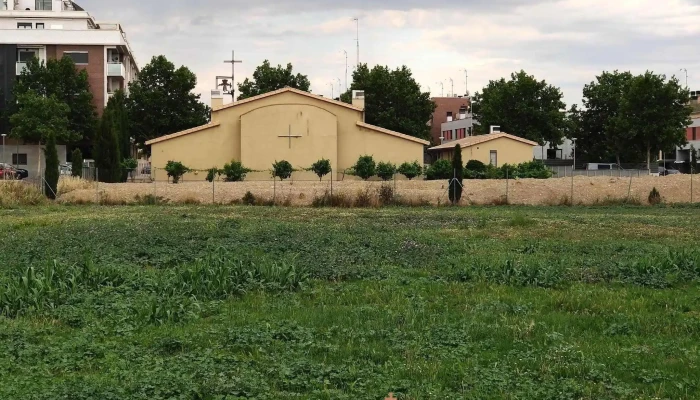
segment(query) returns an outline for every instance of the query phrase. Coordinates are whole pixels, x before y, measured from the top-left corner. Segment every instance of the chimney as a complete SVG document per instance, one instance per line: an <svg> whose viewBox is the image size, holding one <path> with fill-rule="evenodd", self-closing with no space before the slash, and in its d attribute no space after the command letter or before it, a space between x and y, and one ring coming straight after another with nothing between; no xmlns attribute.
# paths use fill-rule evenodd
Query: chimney
<svg viewBox="0 0 700 400"><path fill-rule="evenodd" d="M490 133L492 134L497 133L501 133L500 128L502 127L498 126L492 125L490 127Z"/></svg>
<svg viewBox="0 0 700 400"><path fill-rule="evenodd" d="M212 90L211 93L211 106L212 110L216 110L223 107L223 98L222 91L220 90Z"/></svg>
<svg viewBox="0 0 700 400"><path fill-rule="evenodd" d="M365 91L363 90L353 90L352 93L352 105L357 108L359 108L363 110L365 109Z"/></svg>

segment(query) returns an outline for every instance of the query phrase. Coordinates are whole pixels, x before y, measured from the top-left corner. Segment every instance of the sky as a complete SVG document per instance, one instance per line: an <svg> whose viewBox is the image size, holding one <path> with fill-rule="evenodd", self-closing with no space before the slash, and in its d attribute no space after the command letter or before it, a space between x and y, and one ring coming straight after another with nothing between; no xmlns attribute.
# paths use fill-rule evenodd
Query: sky
<svg viewBox="0 0 700 400"><path fill-rule="evenodd" d="M648 70L676 77L685 85L687 68L689 89L700 90L700 0L386 0L382 1L364 0L347 1L327 0L118 0L75 0L98 20L122 23L140 68L154 56L162 54L179 66L185 65L197 74L198 82L195 92L202 93L202 102L209 103L216 75L230 75L231 67L222 61L230 59L232 49L243 63L236 65L236 83L245 80L266 58L274 65L292 63L295 71L309 76L312 92L329 96L345 88L346 50L348 85L357 61L357 26L353 18L359 18L360 62L391 67L408 66L423 89L437 96L480 91L491 80L497 80L521 69L560 88L567 106L581 103L582 88L603 71L624 70L640 73Z"/></svg>

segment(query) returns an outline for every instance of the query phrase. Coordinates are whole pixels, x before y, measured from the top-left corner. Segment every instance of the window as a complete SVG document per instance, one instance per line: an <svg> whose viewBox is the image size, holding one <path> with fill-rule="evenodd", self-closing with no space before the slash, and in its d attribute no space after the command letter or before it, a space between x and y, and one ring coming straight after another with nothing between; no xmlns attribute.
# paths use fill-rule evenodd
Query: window
<svg viewBox="0 0 700 400"><path fill-rule="evenodd" d="M491 150L490 153L490 164L495 167L498 167L498 163L497 152L496 150Z"/></svg>
<svg viewBox="0 0 700 400"><path fill-rule="evenodd" d="M68 57L72 59L75 63L76 64L88 64L88 60L89 60L87 52L64 52L64 57Z"/></svg>
<svg viewBox="0 0 700 400"><path fill-rule="evenodd" d="M43 23L36 23L36 29L45 29L45 24Z"/></svg>
<svg viewBox="0 0 700 400"><path fill-rule="evenodd" d="M446 118L448 122L453 121L453 113L450 111L449 110L446 114Z"/></svg>
<svg viewBox="0 0 700 400"><path fill-rule="evenodd" d="M445 140L447 141L452 140L452 130L446 130L448 131L443 131L443 135L442 135L444 139Z"/></svg>
<svg viewBox="0 0 700 400"><path fill-rule="evenodd" d="M18 29L32 29L32 23L18 23L17 26Z"/></svg>
<svg viewBox="0 0 700 400"><path fill-rule="evenodd" d="M36 49L18 49L18 62L24 63L28 62L33 58L38 58L38 50Z"/></svg>
<svg viewBox="0 0 700 400"><path fill-rule="evenodd" d="M13 153L12 156L12 164L15 165L28 165L27 156L27 154L19 153L21 154Z"/></svg>
<svg viewBox="0 0 700 400"><path fill-rule="evenodd" d="M466 137L466 128L461 128L456 130L456 139L462 139Z"/></svg>
<svg viewBox="0 0 700 400"><path fill-rule="evenodd" d="M52 9L52 0L36 0L35 5L35 10L40 10L51 11Z"/></svg>

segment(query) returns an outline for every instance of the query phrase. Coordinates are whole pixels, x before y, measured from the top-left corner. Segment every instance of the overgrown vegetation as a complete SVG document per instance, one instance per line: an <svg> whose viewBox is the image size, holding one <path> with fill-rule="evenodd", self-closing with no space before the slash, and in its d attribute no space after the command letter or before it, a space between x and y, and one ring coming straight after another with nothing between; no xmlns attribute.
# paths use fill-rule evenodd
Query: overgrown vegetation
<svg viewBox="0 0 700 400"><path fill-rule="evenodd" d="M426 180L434 180L451 179L454 175L454 171L452 165L450 161L445 159L439 159L434 162L427 168L426 173Z"/></svg>
<svg viewBox="0 0 700 400"><path fill-rule="evenodd" d="M699 398L700 364L697 293L700 286L700 253L695 248L696 208L573 208L546 207L394 209L309 209L254 207L210 207L169 205L165 207L136 206L112 208L60 207L0 210L0 231L7 232L0 245L0 398L15 399L324 398L340 399L383 398L391 391L405 399L454 398L595 399ZM343 194L327 194L330 202L347 203Z"/></svg>

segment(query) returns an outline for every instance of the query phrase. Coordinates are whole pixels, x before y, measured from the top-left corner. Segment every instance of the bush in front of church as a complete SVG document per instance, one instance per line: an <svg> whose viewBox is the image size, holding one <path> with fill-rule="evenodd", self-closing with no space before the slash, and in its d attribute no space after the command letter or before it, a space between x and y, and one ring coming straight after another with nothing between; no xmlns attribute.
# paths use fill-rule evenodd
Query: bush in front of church
<svg viewBox="0 0 700 400"><path fill-rule="evenodd" d="M165 171L167 172L168 177L172 177L172 183L177 184L182 176L191 170L180 162L176 161L168 161L165 167Z"/></svg>
<svg viewBox="0 0 700 400"><path fill-rule="evenodd" d="M455 172L450 161L445 159L441 159L436 161L427 169L426 174L427 180L433 180L452 179Z"/></svg>
<svg viewBox="0 0 700 400"><path fill-rule="evenodd" d="M273 178L280 178L282 181L291 177L291 176L294 171L292 166L286 159L281 161L276 161L273 165L272 174Z"/></svg>
<svg viewBox="0 0 700 400"><path fill-rule="evenodd" d="M387 181L393 178L396 172L396 168L395 164L389 163L381 162L377 165L376 172L377 176L381 178L383 181Z"/></svg>
<svg viewBox="0 0 700 400"><path fill-rule="evenodd" d="M376 174L376 164L372 156L366 155L360 157L354 167L355 174L364 180L368 179Z"/></svg>
<svg viewBox="0 0 700 400"><path fill-rule="evenodd" d="M244 167L242 163L238 161L231 161L231 163L224 165L222 172L227 182L239 182L244 180L247 174L254 171Z"/></svg>
<svg viewBox="0 0 700 400"><path fill-rule="evenodd" d="M416 177L421 175L423 171L423 168L417 160L412 163L407 162L402 164L398 169L398 173L403 175L410 180L414 179Z"/></svg>
<svg viewBox="0 0 700 400"><path fill-rule="evenodd" d="M330 160L326 159L321 159L312 165L310 170L318 176L320 181L322 180L324 176L332 172Z"/></svg>

